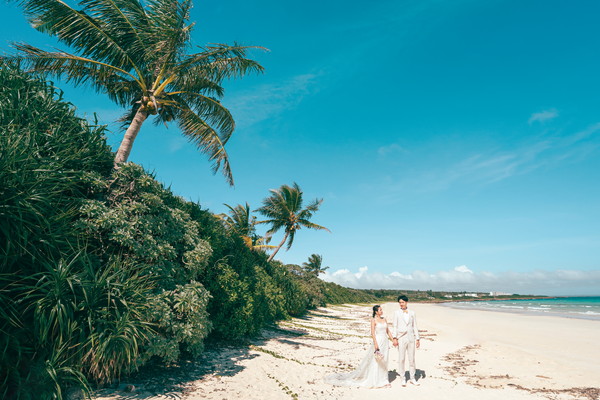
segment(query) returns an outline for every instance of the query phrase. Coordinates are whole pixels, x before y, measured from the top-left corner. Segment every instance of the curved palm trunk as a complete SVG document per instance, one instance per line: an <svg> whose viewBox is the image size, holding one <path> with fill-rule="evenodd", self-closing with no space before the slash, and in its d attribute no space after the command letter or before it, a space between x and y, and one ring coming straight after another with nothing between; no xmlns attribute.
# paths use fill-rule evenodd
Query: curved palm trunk
<svg viewBox="0 0 600 400"><path fill-rule="evenodd" d="M136 113L131 123L127 129L119 148L115 157L114 164L115 168L117 168L119 164L126 162L128 158L132 148L134 142L137 135L138 134L143 123L148 117L148 113L140 108Z"/></svg>
<svg viewBox="0 0 600 400"><path fill-rule="evenodd" d="M286 234L285 234L283 239L276 249L275 250L269 257L267 261L270 262L274 257L280 249L283 246L289 235L289 232L286 231Z"/></svg>

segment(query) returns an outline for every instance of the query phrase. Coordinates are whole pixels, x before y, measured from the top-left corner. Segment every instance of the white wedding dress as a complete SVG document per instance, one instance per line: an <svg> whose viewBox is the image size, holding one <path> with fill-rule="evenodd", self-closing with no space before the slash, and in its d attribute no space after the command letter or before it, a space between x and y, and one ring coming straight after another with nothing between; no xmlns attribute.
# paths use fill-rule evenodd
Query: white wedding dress
<svg viewBox="0 0 600 400"><path fill-rule="evenodd" d="M377 322L375 328L375 333L380 352L383 354L383 359L377 360L374 355L375 348L372 342L363 359L357 369L348 373L338 373L325 376L325 382L339 386L353 386L374 388L389 385L388 368L388 362L389 344L387 334L387 322Z"/></svg>

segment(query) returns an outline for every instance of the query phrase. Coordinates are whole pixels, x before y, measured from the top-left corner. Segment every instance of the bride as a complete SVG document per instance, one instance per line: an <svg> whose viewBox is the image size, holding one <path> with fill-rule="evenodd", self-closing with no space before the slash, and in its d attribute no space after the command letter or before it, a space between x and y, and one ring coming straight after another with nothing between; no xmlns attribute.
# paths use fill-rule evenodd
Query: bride
<svg viewBox="0 0 600 400"><path fill-rule="evenodd" d="M371 335L373 343L369 348L359 366L353 372L332 374L325 377L325 382L339 386L354 386L374 388L383 387L390 387L387 364L388 364L389 339L393 339L386 320L383 316L383 308L379 305L373 306L373 317L371 320Z"/></svg>

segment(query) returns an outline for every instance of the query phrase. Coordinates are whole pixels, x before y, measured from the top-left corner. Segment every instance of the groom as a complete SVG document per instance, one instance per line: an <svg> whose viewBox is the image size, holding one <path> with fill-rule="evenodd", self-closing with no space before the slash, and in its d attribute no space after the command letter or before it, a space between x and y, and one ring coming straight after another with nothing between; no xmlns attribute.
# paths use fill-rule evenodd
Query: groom
<svg viewBox="0 0 600 400"><path fill-rule="evenodd" d="M405 355L408 355L410 378L411 383L418 386L419 384L415 378L416 367L415 366L415 348L420 348L420 339L416 321L416 316L413 311L407 309L408 299L404 294L398 297L400 309L395 312L394 317L393 345L399 349L399 370L402 380L402 386L406 386L407 382L405 376Z"/></svg>

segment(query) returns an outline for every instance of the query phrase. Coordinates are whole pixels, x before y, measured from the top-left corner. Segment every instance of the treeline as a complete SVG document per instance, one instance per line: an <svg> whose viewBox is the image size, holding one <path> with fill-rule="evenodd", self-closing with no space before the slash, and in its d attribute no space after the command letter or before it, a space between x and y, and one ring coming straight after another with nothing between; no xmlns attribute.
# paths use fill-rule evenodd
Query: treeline
<svg viewBox="0 0 600 400"><path fill-rule="evenodd" d="M439 302L460 301L483 300L495 299L497 300L543 298L548 296L523 295L517 294L512 294L492 295L488 292L444 291L422 290L408 290L372 289L365 289L364 292L368 295L382 302L396 302L399 293L407 295L410 301L425 302Z"/></svg>
<svg viewBox="0 0 600 400"><path fill-rule="evenodd" d="M105 127L91 124L75 115L74 109L50 83L29 75L14 67L2 65L0 71L0 395L4 399L62 399L69 390L89 391L90 385L106 384L152 361L169 363L185 354L200 355L207 339L233 339L257 333L264 326L275 321L303 314L306 310L327 304L374 301L372 294L321 281L315 272L298 265L284 265L276 261L268 262L266 253L249 247L243 238L225 227L223 219L198 205L175 195L141 167L130 162L113 169L114 155L104 139Z"/></svg>
<svg viewBox="0 0 600 400"><path fill-rule="evenodd" d="M447 301L446 295L456 295L457 292L438 291L426 290L403 290L400 292L399 290L383 289L365 289L364 292L372 296L382 302L396 302L399 294L403 294L409 297L409 301L416 301L425 302L437 299L441 300L446 299Z"/></svg>

